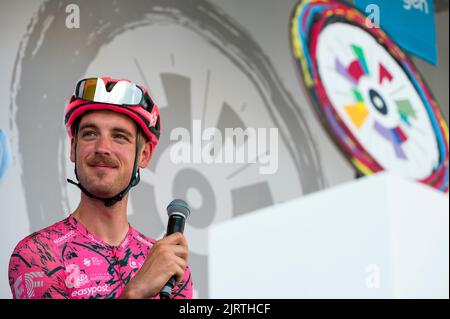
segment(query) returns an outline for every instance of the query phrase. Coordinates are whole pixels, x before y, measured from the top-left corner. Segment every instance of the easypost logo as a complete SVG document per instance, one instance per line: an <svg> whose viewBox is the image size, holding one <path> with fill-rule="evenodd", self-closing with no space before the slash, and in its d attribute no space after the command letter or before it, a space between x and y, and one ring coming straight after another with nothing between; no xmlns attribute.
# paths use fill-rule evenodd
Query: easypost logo
<svg viewBox="0 0 450 319"><path fill-rule="evenodd" d="M98 293L101 293L110 292L109 286L107 284L100 286L96 286L82 289L73 291L71 294L72 297L83 296L88 296L86 297L92 296Z"/></svg>
<svg viewBox="0 0 450 319"><path fill-rule="evenodd" d="M278 128L272 128L269 129L263 128L225 128L225 132L224 137L218 128L207 128L202 131L202 122L194 119L192 129L192 137L188 129L182 127L173 129L170 136L170 140L177 142L171 147L170 158L174 164L185 164L189 163L200 164L232 164L255 163L260 164L259 169L259 173L263 175L274 174L278 171ZM237 147L234 145L245 145L245 147Z"/></svg>

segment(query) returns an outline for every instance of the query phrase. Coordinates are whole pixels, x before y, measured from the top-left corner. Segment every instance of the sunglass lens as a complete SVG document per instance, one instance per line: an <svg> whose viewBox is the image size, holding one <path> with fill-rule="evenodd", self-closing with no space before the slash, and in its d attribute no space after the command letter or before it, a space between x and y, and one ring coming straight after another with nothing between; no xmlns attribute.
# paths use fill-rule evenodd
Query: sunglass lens
<svg viewBox="0 0 450 319"><path fill-rule="evenodd" d="M86 79L81 82L79 88L78 87L77 97L78 97L85 100L92 101L94 100L97 84L97 79Z"/></svg>

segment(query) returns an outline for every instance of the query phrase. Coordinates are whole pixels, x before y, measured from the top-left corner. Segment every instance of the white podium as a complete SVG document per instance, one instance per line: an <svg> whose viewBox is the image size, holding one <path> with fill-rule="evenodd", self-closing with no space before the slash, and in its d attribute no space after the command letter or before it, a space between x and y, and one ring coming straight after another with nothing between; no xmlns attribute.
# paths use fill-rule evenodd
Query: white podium
<svg viewBox="0 0 450 319"><path fill-rule="evenodd" d="M449 196L427 186L384 173L353 181L343 185L232 219L224 223L212 226L209 231L209 279L209 298L419 298L449 298Z"/></svg>

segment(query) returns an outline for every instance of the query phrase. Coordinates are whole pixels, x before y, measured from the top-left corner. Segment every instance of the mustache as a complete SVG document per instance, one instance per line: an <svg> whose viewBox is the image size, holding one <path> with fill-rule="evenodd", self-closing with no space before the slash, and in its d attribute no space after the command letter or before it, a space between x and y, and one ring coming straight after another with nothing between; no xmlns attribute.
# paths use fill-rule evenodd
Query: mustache
<svg viewBox="0 0 450 319"><path fill-rule="evenodd" d="M113 167L118 167L118 162L108 156L106 156L99 154L97 154L87 160L87 164L91 166L102 165Z"/></svg>

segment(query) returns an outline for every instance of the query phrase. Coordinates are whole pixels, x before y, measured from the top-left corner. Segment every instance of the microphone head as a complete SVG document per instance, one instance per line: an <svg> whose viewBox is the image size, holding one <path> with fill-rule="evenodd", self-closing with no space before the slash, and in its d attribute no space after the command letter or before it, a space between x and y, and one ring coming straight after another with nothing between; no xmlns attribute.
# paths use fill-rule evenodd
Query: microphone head
<svg viewBox="0 0 450 319"><path fill-rule="evenodd" d="M174 214L181 215L183 215L185 219L186 218L190 215L190 209L188 204L183 200L179 199L175 199L168 205L167 210L169 217Z"/></svg>

